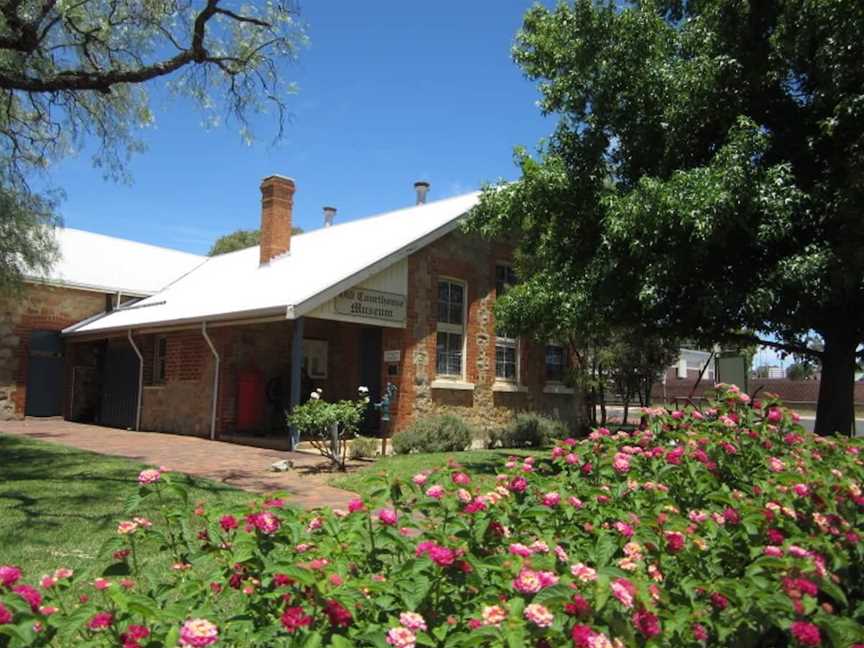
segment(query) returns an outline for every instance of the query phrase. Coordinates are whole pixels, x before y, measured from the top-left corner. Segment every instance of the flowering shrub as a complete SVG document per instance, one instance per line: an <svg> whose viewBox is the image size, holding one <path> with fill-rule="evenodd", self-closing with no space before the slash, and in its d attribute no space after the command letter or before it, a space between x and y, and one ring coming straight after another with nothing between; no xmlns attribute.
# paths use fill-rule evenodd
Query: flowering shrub
<svg viewBox="0 0 864 648"><path fill-rule="evenodd" d="M707 410L647 410L647 425L631 434L597 429L585 440L565 440L549 452L508 461L494 488L478 488L472 476L457 466L417 474L407 483L383 483L371 502L352 501L347 510L299 513L273 498L251 503L244 511L209 511L182 503L184 493L165 472L141 474L140 496L131 505L98 573L79 575L61 567L49 575L23 574L13 566L0 566L0 634L10 645L159 646L508 646L607 648L614 646L864 646L864 559L860 537L864 523L864 468L858 440L813 437L796 424L796 416L773 399L754 403L734 388L727 388ZM134 514L142 500L164 502L163 515L150 521Z"/></svg>
<svg viewBox="0 0 864 648"><path fill-rule="evenodd" d="M357 432L370 402L368 388L360 385L356 399L327 402L322 397L323 390L319 388L314 391L307 402L297 406L286 417L287 424L297 429L299 433L305 435L311 444L325 457L330 459L341 470L345 470L347 453L347 438Z"/></svg>

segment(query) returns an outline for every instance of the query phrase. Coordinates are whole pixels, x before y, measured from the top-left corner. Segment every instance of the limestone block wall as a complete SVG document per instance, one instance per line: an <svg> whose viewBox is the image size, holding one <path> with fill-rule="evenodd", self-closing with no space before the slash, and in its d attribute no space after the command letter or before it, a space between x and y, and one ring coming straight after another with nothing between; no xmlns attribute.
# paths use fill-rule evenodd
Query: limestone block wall
<svg viewBox="0 0 864 648"><path fill-rule="evenodd" d="M68 326L103 311L106 305L105 293L28 283L22 289L20 293L0 300L0 420L23 418L26 410L27 365L30 333L35 330L59 331Z"/></svg>
<svg viewBox="0 0 864 648"><path fill-rule="evenodd" d="M501 391L495 388L495 330L494 315L496 263L505 262L512 258L512 250L509 246L454 232L409 257L407 324L405 329L387 329L384 334L384 349L401 349L402 357L397 377L385 375L384 382L393 381L400 390L395 410L394 433L405 428L417 417L448 412L462 417L482 432L506 424L519 411L540 411L560 418L575 428L579 425L581 410L577 397L571 393L545 393L545 348L523 339L520 346L520 383L518 391ZM473 384L473 389L443 389L434 387L436 375L437 287L440 276L462 280L466 285L468 307L466 320L465 382Z"/></svg>

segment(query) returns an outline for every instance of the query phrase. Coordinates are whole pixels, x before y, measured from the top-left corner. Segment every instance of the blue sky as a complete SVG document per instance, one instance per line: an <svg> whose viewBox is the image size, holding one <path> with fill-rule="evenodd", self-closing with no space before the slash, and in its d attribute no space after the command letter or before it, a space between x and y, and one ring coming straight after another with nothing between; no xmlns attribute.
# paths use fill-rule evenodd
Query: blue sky
<svg viewBox="0 0 864 648"><path fill-rule="evenodd" d="M554 119L543 118L536 107L537 91L510 59L510 48L529 2L513 0L442 1L431 4L389 1L365 3L319 0L302 3L301 11L311 41L298 62L285 72L300 85L298 94L288 99L292 115L284 142L272 147L273 124L263 121L257 125L258 143L247 147L233 128L203 129L200 115L187 102L166 100L157 92L153 105L157 124L141 134L149 150L133 158L129 168L134 181L129 186L105 182L85 153L54 166L49 179L67 192L61 211L67 226L203 253L217 236L237 229L258 227L261 178L274 172L296 178L295 223L307 230L321 225L321 206L337 206L339 220L348 220L413 204L413 181L423 179L431 181L430 201L476 189L485 181L518 176L511 157L514 145L533 147L554 128Z"/></svg>

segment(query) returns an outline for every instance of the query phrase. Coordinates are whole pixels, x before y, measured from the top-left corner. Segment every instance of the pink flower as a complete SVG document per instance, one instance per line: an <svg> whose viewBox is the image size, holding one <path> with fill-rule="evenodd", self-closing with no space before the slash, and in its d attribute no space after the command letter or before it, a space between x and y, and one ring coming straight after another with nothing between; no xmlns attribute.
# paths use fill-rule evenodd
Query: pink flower
<svg viewBox="0 0 864 648"><path fill-rule="evenodd" d="M152 484L158 482L161 478L161 472L157 469L145 469L139 473L138 480L139 484L143 485L147 485Z"/></svg>
<svg viewBox="0 0 864 648"><path fill-rule="evenodd" d="M512 554L524 557L528 557L532 555L533 551L528 547L523 544L519 543L513 543L509 545L508 551Z"/></svg>
<svg viewBox="0 0 864 648"><path fill-rule="evenodd" d="M33 586L22 584L12 588L12 591L30 605L32 611L36 612L41 604L42 602L42 596Z"/></svg>
<svg viewBox="0 0 864 648"><path fill-rule="evenodd" d="M428 480L428 475L424 473L417 473L412 478L412 482L417 485L420 486L424 485Z"/></svg>
<svg viewBox="0 0 864 648"><path fill-rule="evenodd" d="M121 535L131 535L135 533L138 529L138 524L133 521L126 520L119 523L117 529L117 533Z"/></svg>
<svg viewBox="0 0 864 648"><path fill-rule="evenodd" d="M53 576L47 575L43 575L40 580L40 586L44 589L49 589L55 585L56 585L57 581Z"/></svg>
<svg viewBox="0 0 864 648"><path fill-rule="evenodd" d="M21 577L21 570L17 567L10 565L0 565L0 584L8 588L12 587Z"/></svg>
<svg viewBox="0 0 864 648"><path fill-rule="evenodd" d="M633 528L630 525L620 521L616 521L614 524L615 529L623 536L629 539L633 536L634 532Z"/></svg>
<svg viewBox="0 0 864 648"><path fill-rule="evenodd" d="M779 409L775 408L771 408L766 415L765 419L770 423L776 423L782 420L782 413Z"/></svg>
<svg viewBox="0 0 864 648"><path fill-rule="evenodd" d="M102 630L111 626L114 620L112 613L105 611L101 611L92 616L88 622L87 627L92 630Z"/></svg>
<svg viewBox="0 0 864 648"><path fill-rule="evenodd" d="M69 578L75 573L71 568L60 567L55 570L54 574L54 578L58 580Z"/></svg>
<svg viewBox="0 0 864 648"><path fill-rule="evenodd" d="M471 479L466 473L462 472L454 472L451 477L453 483L461 486L465 486L471 483Z"/></svg>
<svg viewBox="0 0 864 648"><path fill-rule="evenodd" d="M795 640L802 646L812 647L821 645L821 637L819 628L814 624L803 621L796 621L791 624L790 631Z"/></svg>
<svg viewBox="0 0 864 648"><path fill-rule="evenodd" d="M484 606L482 613L482 617L483 625L498 627L500 627L501 623L507 619L508 613L502 606L495 605L493 606Z"/></svg>
<svg viewBox="0 0 864 648"><path fill-rule="evenodd" d="M620 473L627 473L630 469L630 456L624 453L619 452L615 454L612 464L614 470Z"/></svg>
<svg viewBox="0 0 864 648"><path fill-rule="evenodd" d="M597 574L595 569L585 565L582 563L578 563L571 566L571 574L578 580L584 583L595 581L597 577Z"/></svg>
<svg viewBox="0 0 864 648"><path fill-rule="evenodd" d="M351 612L340 603L333 599L325 600L324 606L324 610L332 626L340 627L346 627L350 625L353 619Z"/></svg>
<svg viewBox="0 0 864 648"><path fill-rule="evenodd" d="M101 591L107 589L111 585L110 581L100 577L97 577L94 581L94 586L96 589Z"/></svg>
<svg viewBox="0 0 864 648"><path fill-rule="evenodd" d="M569 465L573 465L578 463L579 461L579 456L574 453L568 453L565 457L565 462Z"/></svg>
<svg viewBox="0 0 864 648"><path fill-rule="evenodd" d="M583 502L579 498L575 496L572 496L568 499L568 503L573 507L577 509L581 509L583 506Z"/></svg>
<svg viewBox="0 0 864 648"><path fill-rule="evenodd" d="M782 548L775 546L767 546L763 548L763 553L765 556L776 557L781 557L785 554Z"/></svg>
<svg viewBox="0 0 864 648"><path fill-rule="evenodd" d="M284 629L290 634L305 626L311 625L313 618L306 614L302 607L296 606L285 608L280 620Z"/></svg>
<svg viewBox="0 0 864 648"><path fill-rule="evenodd" d="M785 465L783 461L776 457L769 457L769 471L777 473L781 472L785 469Z"/></svg>
<svg viewBox="0 0 864 648"><path fill-rule="evenodd" d="M423 616L415 612L402 612L399 618L401 625L413 631L421 630L423 631L427 630L427 625Z"/></svg>
<svg viewBox="0 0 864 648"><path fill-rule="evenodd" d="M700 642L706 642L709 636L707 631L703 625L698 623L694 623L692 627L692 632L695 639Z"/></svg>
<svg viewBox="0 0 864 648"><path fill-rule="evenodd" d="M246 516L246 531L256 530L266 535L273 535L278 531L281 525L280 520L272 513L268 511L252 514Z"/></svg>
<svg viewBox="0 0 864 648"><path fill-rule="evenodd" d="M526 568L523 568L512 582L513 588L520 593L531 594L538 592L542 587L541 581L537 572Z"/></svg>
<svg viewBox="0 0 864 648"><path fill-rule="evenodd" d="M666 462L669 464L678 465L680 464L685 453L685 447L680 445L675 448L666 452Z"/></svg>
<svg viewBox="0 0 864 648"><path fill-rule="evenodd" d="M710 601L713 607L718 610L721 611L725 610L728 606L729 603L727 598L723 595L717 592L711 594Z"/></svg>
<svg viewBox="0 0 864 648"><path fill-rule="evenodd" d="M665 532L666 548L669 553L677 553L683 550L685 542L683 534L678 532Z"/></svg>
<svg viewBox="0 0 864 648"><path fill-rule="evenodd" d="M13 614L0 602L0 625L12 623L13 619Z"/></svg>
<svg viewBox="0 0 864 648"><path fill-rule="evenodd" d="M544 494L542 501L542 505L549 507L555 507L560 503L561 497L559 493L554 491Z"/></svg>
<svg viewBox="0 0 864 648"><path fill-rule="evenodd" d="M793 485L792 489L795 495L799 497L807 497L810 493L810 489L808 485L801 483Z"/></svg>
<svg viewBox="0 0 864 648"><path fill-rule="evenodd" d="M195 648L202 648L214 644L218 639L218 629L216 625L205 619L198 618L187 620L180 629L180 638L181 642Z"/></svg>
<svg viewBox="0 0 864 648"><path fill-rule="evenodd" d="M623 578L619 578L611 583L612 594L626 608L632 608L633 606L635 591L635 586L628 580Z"/></svg>
<svg viewBox="0 0 864 648"><path fill-rule="evenodd" d="M632 619L633 624L637 631L646 637L651 638L660 634L661 630L659 619L653 614L645 610L639 610L633 614Z"/></svg>
<svg viewBox="0 0 864 648"><path fill-rule="evenodd" d="M426 490L426 495L436 499L440 499L444 494L444 488L439 485L434 485Z"/></svg>
<svg viewBox="0 0 864 648"><path fill-rule="evenodd" d="M399 626L388 631L386 638L387 643L396 648L414 648L416 644L416 636L413 631L405 627Z"/></svg>
<svg viewBox="0 0 864 648"><path fill-rule="evenodd" d="M398 517L396 511L392 509L382 509L378 514L378 520L383 524L388 526L392 526L396 525Z"/></svg>
<svg viewBox="0 0 864 648"><path fill-rule="evenodd" d="M512 479L508 486L509 490L515 493L523 493L526 491L528 484L527 480L523 477L519 477Z"/></svg>
<svg viewBox="0 0 864 648"><path fill-rule="evenodd" d="M547 628L551 626L554 620L553 614L544 605L533 603L525 607L523 614L526 619L541 628Z"/></svg>
<svg viewBox="0 0 864 648"><path fill-rule="evenodd" d="M225 515L220 518L219 523L223 531L229 531L238 528L238 521L234 516L230 515Z"/></svg>
<svg viewBox="0 0 864 648"><path fill-rule="evenodd" d="M349 513L359 512L363 510L365 505L361 499L351 499L348 504L348 509Z"/></svg>

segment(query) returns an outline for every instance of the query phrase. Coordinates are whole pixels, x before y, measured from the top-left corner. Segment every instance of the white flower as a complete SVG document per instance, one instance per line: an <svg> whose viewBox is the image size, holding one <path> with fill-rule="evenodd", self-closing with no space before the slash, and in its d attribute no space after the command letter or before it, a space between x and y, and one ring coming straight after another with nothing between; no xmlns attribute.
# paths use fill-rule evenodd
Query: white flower
<svg viewBox="0 0 864 648"><path fill-rule="evenodd" d="M358 388L358 392L362 394L367 394L369 391L368 387L364 386L359 386Z"/></svg>
<svg viewBox="0 0 864 648"><path fill-rule="evenodd" d="M311 399L316 400L320 399L320 393L316 391L311 393L310 396Z"/></svg>

